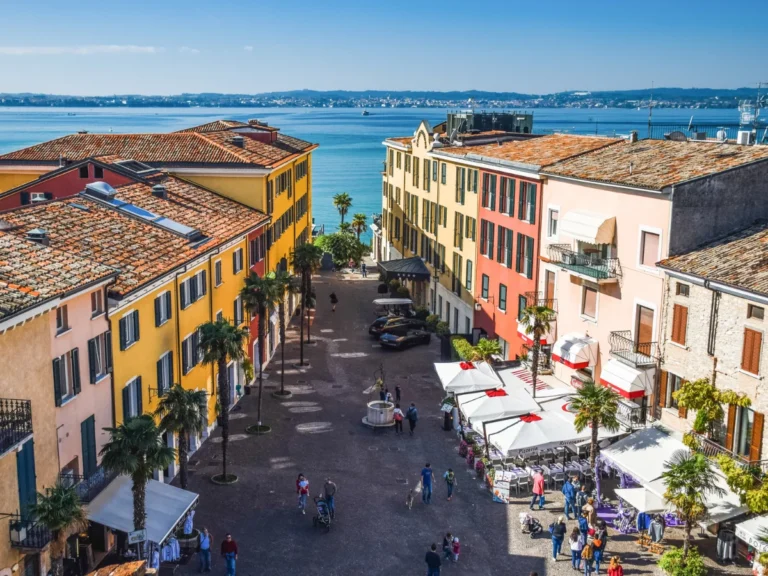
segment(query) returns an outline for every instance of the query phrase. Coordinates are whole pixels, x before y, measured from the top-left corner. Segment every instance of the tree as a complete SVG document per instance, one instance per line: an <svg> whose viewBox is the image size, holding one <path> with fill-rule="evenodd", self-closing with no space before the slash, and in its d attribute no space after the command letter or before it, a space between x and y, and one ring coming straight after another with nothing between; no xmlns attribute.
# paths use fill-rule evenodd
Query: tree
<svg viewBox="0 0 768 576"><path fill-rule="evenodd" d="M748 407L752 404L748 396L729 390L720 390L710 383L709 378L703 378L692 381L684 381L679 390L674 392L673 396L680 407L697 411L693 427L694 432L700 434L711 434L724 419L725 415L723 405L730 405ZM694 450L698 445L698 439L691 433L686 433L684 439L686 444Z"/></svg>
<svg viewBox="0 0 768 576"><path fill-rule="evenodd" d="M190 438L202 433L206 425L207 399L207 392L202 390L187 390L178 384L174 384L160 399L155 415L160 418L160 428L170 434L176 434L178 438L178 451L180 470L180 484L183 489L187 489L188 471L188 446Z"/></svg>
<svg viewBox="0 0 768 576"><path fill-rule="evenodd" d="M347 214L352 205L352 199L348 193L339 193L333 196L333 204L339 212L341 217L341 222L343 225L345 215Z"/></svg>
<svg viewBox="0 0 768 576"><path fill-rule="evenodd" d="M260 277L252 272L245 280L245 285L241 292L246 309L252 314L258 314L258 337L260 349L266 350L265 344L266 334L266 325L269 316L278 303L279 298L277 284L273 273ZM262 423L261 416L263 388L263 358L259 358L258 379L259 385L257 419L257 426L261 427Z"/></svg>
<svg viewBox="0 0 768 576"><path fill-rule="evenodd" d="M300 286L295 277L285 271L278 271L274 277L277 293L279 300L279 328L281 344L281 366L280 395L285 395L284 382L284 371L285 367L284 354L286 340L285 331L286 327L285 314L285 301L287 297L300 291Z"/></svg>
<svg viewBox="0 0 768 576"><path fill-rule="evenodd" d="M248 332L238 327L223 318L217 321L204 323L199 327L201 334L199 345L199 350L202 354L202 362L207 365L216 366L218 373L218 390L219 418L222 431L222 481L227 483L227 452L229 437L229 420L230 388L227 365L230 360L238 362L244 358L243 344L248 341Z"/></svg>
<svg viewBox="0 0 768 576"><path fill-rule="evenodd" d="M74 486L66 485L59 479L54 486L46 488L44 493L38 493L36 502L32 511L38 522L44 526L51 532L52 540L50 550L52 576L62 576L64 571L63 562L65 554L67 538L71 532L85 529L88 523L86 513Z"/></svg>
<svg viewBox="0 0 768 576"><path fill-rule="evenodd" d="M358 241L352 233L337 232L333 234L325 235L318 237L314 244L324 251L330 253L334 262L337 267L346 267L350 259L356 262L361 260L364 254L368 251L368 247Z"/></svg>
<svg viewBox="0 0 768 576"><path fill-rule="evenodd" d="M318 246L309 243L305 243L296 247L291 257L291 265L295 271L300 275L301 299L300 346L300 365L304 366L304 323L303 321L305 308L308 304L312 293L311 280L312 275L320 266L320 262L324 251ZM307 342L309 342L309 332L310 328L309 315L309 310L307 310Z"/></svg>
<svg viewBox="0 0 768 576"><path fill-rule="evenodd" d="M597 385L592 381L587 381L573 398L572 406L576 413L574 425L578 433L591 426L590 461L590 466L594 470L598 447L598 431L601 426L607 430L613 432L617 431L620 426L616 416L618 408L618 395L611 389L601 385Z"/></svg>
<svg viewBox="0 0 768 576"><path fill-rule="evenodd" d="M356 232L358 242L360 242L360 238L362 233L367 227L367 216L363 213L355 213L352 217L351 227Z"/></svg>
<svg viewBox="0 0 768 576"><path fill-rule="evenodd" d="M338 227L339 233L348 235L352 236L354 234L352 225L348 222L342 222Z"/></svg>
<svg viewBox="0 0 768 576"><path fill-rule="evenodd" d="M707 508L705 503L709 496L722 497L726 492L716 484L717 475L711 461L702 454L690 452L686 450L679 450L674 453L669 461L664 463L665 470L662 474L662 478L666 487L664 498L675 507L677 515L685 522L685 531L682 558L684 564L687 556L690 544L690 536L693 526L707 515Z"/></svg>
<svg viewBox="0 0 768 576"><path fill-rule="evenodd" d="M532 355L532 390L533 398L536 398L536 391L539 359L541 344L541 338L552 329L550 323L554 317L554 310L546 306L534 305L523 308L521 322L525 331L531 338L533 342Z"/></svg>
<svg viewBox="0 0 768 576"><path fill-rule="evenodd" d="M167 468L175 460L175 450L162 442L162 430L156 425L153 415L145 414L131 419L114 428L104 428L111 436L100 452L102 456L102 466L107 470L130 476L132 481L133 509L133 517L134 531L146 528L146 485L153 476L154 470Z"/></svg>
<svg viewBox="0 0 768 576"><path fill-rule="evenodd" d="M490 362L493 356L499 356L502 352L501 347L498 340L489 340L485 338L481 338L476 345L472 347L472 352L471 361L481 361Z"/></svg>

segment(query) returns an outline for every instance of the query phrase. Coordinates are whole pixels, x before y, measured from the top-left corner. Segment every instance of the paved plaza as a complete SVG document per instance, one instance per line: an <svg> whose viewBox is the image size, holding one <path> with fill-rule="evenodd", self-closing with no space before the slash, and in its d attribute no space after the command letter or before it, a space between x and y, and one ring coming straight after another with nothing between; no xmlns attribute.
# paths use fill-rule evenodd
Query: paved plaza
<svg viewBox="0 0 768 576"><path fill-rule="evenodd" d="M367 334L367 327L374 318L372 300L377 297L375 276L365 281L355 277L328 274L316 277L318 304L312 332L313 345L304 349L312 367L300 371L293 367L299 356L298 330L292 325L286 344L286 385L293 393L291 400L280 402L269 395L279 384L279 349L269 368L263 404L263 421L273 427L272 434L258 437L246 434L245 427L256 423L257 393L244 397L232 415L229 469L240 477L236 484L224 487L212 484L209 477L221 470L219 431L194 454L189 489L201 494L194 525L207 526L215 537L215 549L229 530L240 545L237 573L242 576L303 575L339 576L425 574L424 556L430 543L439 542L447 530L459 537L462 545L459 564L445 566L442 574L524 575L534 570L540 575L573 574L569 550L553 563L548 534L532 540L521 532L517 514L528 509L524 496L509 506L496 503L458 455L456 435L443 431L439 402L443 395L431 363L439 361L438 342L400 352L383 351ZM383 363L388 388L394 393L395 385L401 385L404 405L414 401L421 412L415 435L395 436L393 429L373 431L360 424L369 398L362 391L374 383L374 372ZM339 485L336 500L337 516L329 533L313 527L311 498L306 517L298 511L294 483L300 471L310 480L311 495L318 495L327 476ZM634 536L622 536L611 531L606 555L621 554L627 574L657 574L657 557L638 549ZM423 505L418 494L411 511L404 506L408 490L417 486L420 469L429 461L438 477L431 506ZM545 527L563 510L560 493L547 494L547 510L535 513ZM445 484L439 479L449 466L457 472L458 488L451 503L445 500ZM710 574L748 574L746 568L721 568L713 564ZM334 290L341 302L332 314L327 297ZM683 534L681 529L667 530L666 543L674 542ZM224 562L214 554L214 574L225 574ZM194 557L179 573L196 573L197 561ZM713 537L703 541L708 550L715 546Z"/></svg>

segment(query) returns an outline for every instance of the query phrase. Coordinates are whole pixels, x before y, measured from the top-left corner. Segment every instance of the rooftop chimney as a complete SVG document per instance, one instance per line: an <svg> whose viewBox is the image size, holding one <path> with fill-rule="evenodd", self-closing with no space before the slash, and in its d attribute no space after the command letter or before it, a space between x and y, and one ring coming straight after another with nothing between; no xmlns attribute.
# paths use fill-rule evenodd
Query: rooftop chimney
<svg viewBox="0 0 768 576"><path fill-rule="evenodd" d="M38 243L45 246L49 245L50 240L45 229L40 228L36 228L27 232L26 239Z"/></svg>
<svg viewBox="0 0 768 576"><path fill-rule="evenodd" d="M164 185L160 184L152 186L152 195L158 198L166 199L168 198L167 189Z"/></svg>
<svg viewBox="0 0 768 576"><path fill-rule="evenodd" d="M636 143L638 140L638 132L634 130L630 132L629 139L629 143Z"/></svg>
<svg viewBox="0 0 768 576"><path fill-rule="evenodd" d="M245 147L244 138L243 136L239 135L235 135L231 140L232 144L238 147L243 148Z"/></svg>

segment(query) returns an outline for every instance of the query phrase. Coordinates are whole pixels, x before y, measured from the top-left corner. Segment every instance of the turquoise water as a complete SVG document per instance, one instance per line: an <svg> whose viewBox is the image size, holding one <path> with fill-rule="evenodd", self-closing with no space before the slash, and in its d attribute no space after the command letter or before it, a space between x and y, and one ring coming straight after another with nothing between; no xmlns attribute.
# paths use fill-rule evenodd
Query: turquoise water
<svg viewBox="0 0 768 576"><path fill-rule="evenodd" d="M423 118L434 124L444 120L446 111L439 109L372 109L369 116L361 116L361 109L295 108L228 109L220 108L166 109L138 108L130 109L0 108L0 154L81 130L93 132L168 132L222 118L243 120L258 118L278 127L285 133L319 144L319 149L314 154L314 196L313 215L316 222L332 229L339 223L339 217L332 205L332 195L345 191L353 197L353 206L350 213L361 212L369 216L381 211L381 174L384 152L381 142L386 137L411 135ZM603 109L535 109L534 114L534 132L561 131L586 134L625 134L634 129L646 137L648 110ZM654 122L688 124L692 114L696 122L731 123L739 121L736 110L660 110L654 110Z"/></svg>

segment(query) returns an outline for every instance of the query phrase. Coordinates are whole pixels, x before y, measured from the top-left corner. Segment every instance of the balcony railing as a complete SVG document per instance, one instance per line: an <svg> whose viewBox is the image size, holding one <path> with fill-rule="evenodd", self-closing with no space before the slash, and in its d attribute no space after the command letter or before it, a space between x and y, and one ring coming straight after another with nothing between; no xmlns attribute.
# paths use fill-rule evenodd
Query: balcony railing
<svg viewBox="0 0 768 576"><path fill-rule="evenodd" d="M579 253L572 250L570 245L562 244L551 244L547 248L549 258L552 262L586 277L592 278L598 281L608 281L617 280L621 275L621 270L618 258L604 258L596 255Z"/></svg>
<svg viewBox="0 0 768 576"><path fill-rule="evenodd" d="M554 316L556 316L557 310L557 299L547 299L542 292L534 292L526 292L524 295L527 301L527 306L543 306L549 308L554 312Z"/></svg>
<svg viewBox="0 0 768 576"><path fill-rule="evenodd" d="M609 334L610 355L626 363L635 367L642 367L655 365L658 358L658 346L656 342L635 342L632 337L631 331L614 331Z"/></svg>
<svg viewBox="0 0 768 576"><path fill-rule="evenodd" d="M646 419L646 411L644 407L633 402L622 399L620 399L618 403L618 407L616 415L618 421L631 430L643 426Z"/></svg>
<svg viewBox="0 0 768 576"><path fill-rule="evenodd" d="M100 466L89 476L71 475L61 475L61 481L69 485L73 485L81 501L85 503L92 502L98 494L118 475L114 472L106 470Z"/></svg>
<svg viewBox="0 0 768 576"><path fill-rule="evenodd" d="M762 473L768 473L768 460L753 461L729 450L710 439L702 435L695 432L691 432L695 437L699 445L698 451L708 457L715 457L723 455L733 459L741 468L755 468L760 469Z"/></svg>
<svg viewBox="0 0 768 576"><path fill-rule="evenodd" d="M0 455L2 455L33 434L32 424L31 401L27 400L11 399L0 398Z"/></svg>
<svg viewBox="0 0 768 576"><path fill-rule="evenodd" d="M13 516L9 523L10 541L11 547L21 549L40 550L46 547L51 541L51 533L46 527L32 520L22 519L22 516Z"/></svg>

